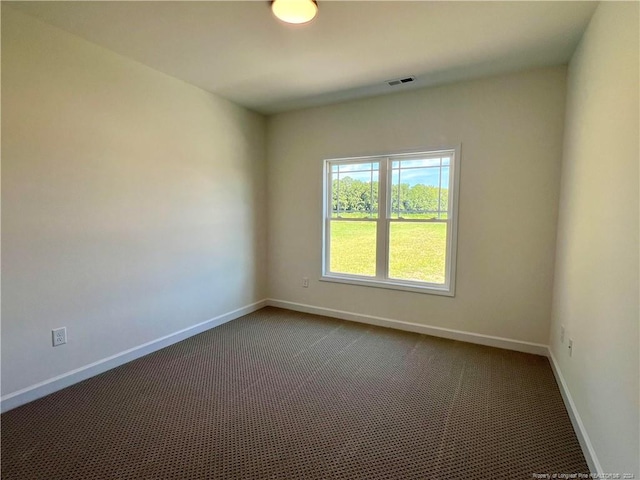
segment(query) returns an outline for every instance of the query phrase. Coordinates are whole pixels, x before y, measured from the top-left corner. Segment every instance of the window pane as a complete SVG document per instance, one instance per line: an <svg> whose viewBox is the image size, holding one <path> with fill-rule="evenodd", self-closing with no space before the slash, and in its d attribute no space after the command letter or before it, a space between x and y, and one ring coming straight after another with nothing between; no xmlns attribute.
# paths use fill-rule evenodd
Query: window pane
<svg viewBox="0 0 640 480"><path fill-rule="evenodd" d="M440 218L447 218L447 205L442 203L442 198L448 197L448 185L449 167L440 167L440 158L435 159L415 160L406 160L395 162L397 168L392 169L391 218L417 219ZM425 166L434 164L438 166Z"/></svg>
<svg viewBox="0 0 640 480"><path fill-rule="evenodd" d="M391 222L389 245L390 250L389 269L389 277L395 279L420 281L438 284L445 284L445 271L447 223L439 223Z"/></svg>
<svg viewBox="0 0 640 480"><path fill-rule="evenodd" d="M338 171L332 170L332 193L332 208L331 217L336 218L378 218L378 194L379 172L379 162L368 163L338 164Z"/></svg>
<svg viewBox="0 0 640 480"><path fill-rule="evenodd" d="M401 163L403 169L409 168L424 167L429 167L433 166L438 167L440 166L440 158L429 158L425 159L402 160ZM393 168L397 168L396 162L392 162L394 163Z"/></svg>
<svg viewBox="0 0 640 480"><path fill-rule="evenodd" d="M440 213L438 218L443 219L448 218L449 196L449 167L443 167L441 170L441 178L440 201Z"/></svg>
<svg viewBox="0 0 640 480"><path fill-rule="evenodd" d="M341 173L369 171L378 169L378 162L374 162L370 163L344 163L338 164L338 171Z"/></svg>
<svg viewBox="0 0 640 480"><path fill-rule="evenodd" d="M449 171L450 167L446 166L441 169L441 185L443 189L448 189L449 185Z"/></svg>
<svg viewBox="0 0 640 480"><path fill-rule="evenodd" d="M376 264L376 239L377 223L365 221L331 221L330 234L330 272L339 273L370 276L375 276Z"/></svg>

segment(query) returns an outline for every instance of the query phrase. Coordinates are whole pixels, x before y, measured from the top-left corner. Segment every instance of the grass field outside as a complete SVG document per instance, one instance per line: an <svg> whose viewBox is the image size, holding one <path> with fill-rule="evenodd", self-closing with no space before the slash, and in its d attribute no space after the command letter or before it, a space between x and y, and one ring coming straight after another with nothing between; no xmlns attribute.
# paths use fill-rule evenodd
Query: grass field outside
<svg viewBox="0 0 640 480"><path fill-rule="evenodd" d="M445 282L445 264L447 227L446 223L402 222L392 222L390 228L390 249L389 276L395 279L410 280L441 284ZM376 222L365 222L331 221L330 258L330 272L370 276L375 276L376 232Z"/></svg>

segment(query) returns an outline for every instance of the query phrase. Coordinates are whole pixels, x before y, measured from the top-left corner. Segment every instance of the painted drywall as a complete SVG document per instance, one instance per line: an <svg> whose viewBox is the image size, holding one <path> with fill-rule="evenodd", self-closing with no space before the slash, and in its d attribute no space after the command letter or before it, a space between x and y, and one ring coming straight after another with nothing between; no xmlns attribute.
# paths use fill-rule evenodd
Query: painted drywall
<svg viewBox="0 0 640 480"><path fill-rule="evenodd" d="M3 6L2 11L2 276L2 395L6 395L265 298L265 200L264 181L265 119L257 114ZM51 347L51 328L67 326L68 345Z"/></svg>
<svg viewBox="0 0 640 480"><path fill-rule="evenodd" d="M269 117L267 143L269 223L268 227L269 297L274 299L474 333L545 344L548 340L564 115L566 67L544 69L281 114ZM462 144L461 164L456 294L455 298L318 281L321 274L322 185L323 159L446 146ZM301 287L304 276L311 278L309 288Z"/></svg>
<svg viewBox="0 0 640 480"><path fill-rule="evenodd" d="M639 222L639 51L638 2L603 2L598 8L570 64L568 78L566 123L550 344L598 459L604 472L640 474L639 415ZM573 355L568 357L568 339L574 342ZM564 344L560 340L560 325L566 328Z"/></svg>

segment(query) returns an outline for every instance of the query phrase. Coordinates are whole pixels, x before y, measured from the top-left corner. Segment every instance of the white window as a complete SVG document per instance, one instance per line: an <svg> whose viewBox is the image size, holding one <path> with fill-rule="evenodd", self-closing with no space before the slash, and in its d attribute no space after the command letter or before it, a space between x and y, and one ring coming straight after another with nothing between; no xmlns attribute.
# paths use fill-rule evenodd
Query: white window
<svg viewBox="0 0 640 480"><path fill-rule="evenodd" d="M459 161L459 147L413 153L324 160L323 280L454 296L457 217L457 200Z"/></svg>

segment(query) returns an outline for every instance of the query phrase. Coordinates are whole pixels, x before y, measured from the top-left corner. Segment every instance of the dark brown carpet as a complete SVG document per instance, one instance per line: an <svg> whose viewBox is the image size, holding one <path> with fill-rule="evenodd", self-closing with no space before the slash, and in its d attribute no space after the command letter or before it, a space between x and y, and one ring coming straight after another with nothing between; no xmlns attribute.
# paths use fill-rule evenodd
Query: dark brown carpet
<svg viewBox="0 0 640 480"><path fill-rule="evenodd" d="M7 479L399 479L532 479L532 474L589 472L546 358L271 308L266 308L2 415L2 478Z"/></svg>

